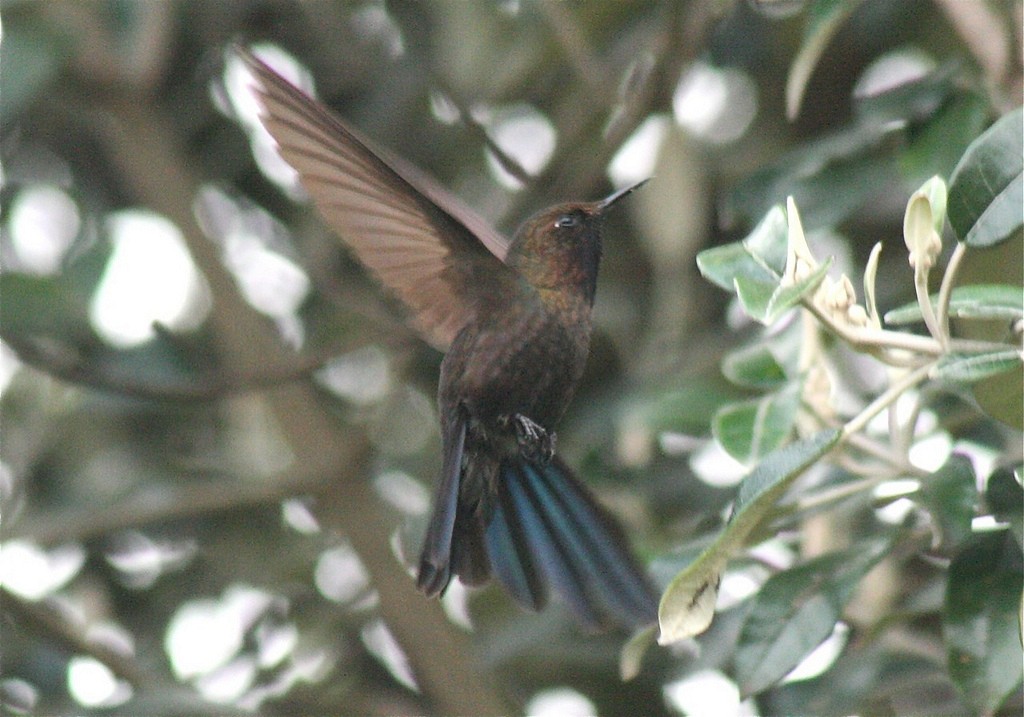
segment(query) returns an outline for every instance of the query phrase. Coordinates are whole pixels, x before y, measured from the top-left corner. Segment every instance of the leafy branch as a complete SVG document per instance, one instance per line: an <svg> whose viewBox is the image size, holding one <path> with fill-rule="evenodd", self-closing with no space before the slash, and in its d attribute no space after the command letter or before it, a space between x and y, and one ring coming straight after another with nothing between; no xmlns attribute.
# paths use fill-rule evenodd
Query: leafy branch
<svg viewBox="0 0 1024 717"><path fill-rule="evenodd" d="M895 477L910 476L920 481L922 495L928 496L926 481L974 486L971 464L954 456L935 475L911 462L910 451L915 442L929 382L971 384L1004 378L1005 371L1021 371L1024 356L1020 328L1024 320L1024 291L1019 287L1000 285L957 286L962 261L972 248L990 246L1021 235L1021 111L1001 119L969 147L948 186L939 176L929 180L908 199L902 233L912 271L915 302L882 315L877 304L877 273L882 244L874 246L863 274L863 304L849 276L828 277L832 262L814 257L793 198L771 209L744 241L702 252L697 267L708 280L733 293L745 314L773 330L756 347L743 347L726 358L722 370L738 385L771 390L760 398L722 407L713 421L713 436L732 457L754 467L740 485L729 521L718 537L669 583L659 607L660 643L667 644L702 633L713 621L719 584L729 562L751 543L763 539L768 525L846 502ZM828 635L855 586L904 535L906 546L920 546L920 531L902 529L842 553L828 554L774 575L762 589L742 631L737 652L737 680L746 694L765 690L791 671L807 652ZM859 392L835 366L843 346L874 358L886 385L853 410L835 397ZM825 460L841 468L851 479L785 503L790 488L808 468ZM981 341L955 336L950 318L1007 322L1016 329L1005 341ZM960 239L945 266L937 295L928 293L932 276L939 264L946 215ZM984 707L992 709L1014 684L995 672L983 676L991 690ZM963 542L971 540L970 518L974 503L967 494L957 528L948 533ZM623 652L623 670L634 669L648 636L640 636ZM949 644L950 654L985 649L960 633L960 644ZM976 671L957 681L971 703L970 681L979 679ZM887 432L873 428L875 417L887 412ZM817 587L800 588L806 575L814 575ZM1013 565L1000 563L1007 580L1013 581ZM1003 614L1006 605L984 605L981 609ZM796 650L785 635L803 634ZM923 333L905 330L912 323L923 324Z"/></svg>

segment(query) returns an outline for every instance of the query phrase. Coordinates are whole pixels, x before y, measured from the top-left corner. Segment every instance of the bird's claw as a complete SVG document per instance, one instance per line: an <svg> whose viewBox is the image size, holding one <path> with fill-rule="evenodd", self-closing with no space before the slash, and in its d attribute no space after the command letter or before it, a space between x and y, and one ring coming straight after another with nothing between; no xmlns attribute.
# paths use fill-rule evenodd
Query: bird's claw
<svg viewBox="0 0 1024 717"><path fill-rule="evenodd" d="M556 434L548 431L541 426L522 414L514 414L510 419L521 455L530 461L545 464L551 460L555 452Z"/></svg>

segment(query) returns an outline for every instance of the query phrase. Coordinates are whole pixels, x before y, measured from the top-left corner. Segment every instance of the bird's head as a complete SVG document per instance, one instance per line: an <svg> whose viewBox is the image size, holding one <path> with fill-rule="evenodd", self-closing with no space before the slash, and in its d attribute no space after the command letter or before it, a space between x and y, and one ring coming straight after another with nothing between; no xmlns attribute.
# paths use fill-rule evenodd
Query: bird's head
<svg viewBox="0 0 1024 717"><path fill-rule="evenodd" d="M617 202L644 184L646 180L617 191L600 201L564 203L550 207L535 214L520 227L511 244L506 262L520 273L530 284L539 289L581 291L589 302L593 302L602 248L601 233L605 217Z"/></svg>

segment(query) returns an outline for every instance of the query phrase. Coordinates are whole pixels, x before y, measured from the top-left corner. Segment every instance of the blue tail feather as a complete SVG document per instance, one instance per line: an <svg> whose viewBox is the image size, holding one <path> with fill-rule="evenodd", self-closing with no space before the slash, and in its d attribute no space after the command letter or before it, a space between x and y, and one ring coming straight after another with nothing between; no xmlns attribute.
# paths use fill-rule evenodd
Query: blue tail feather
<svg viewBox="0 0 1024 717"><path fill-rule="evenodd" d="M587 594L579 557L564 540L564 535L556 524L559 519L540 499L521 465L514 465L502 475L503 482L511 496L515 514L522 523L526 539L532 555L536 558L541 576L569 606L575 616L588 628L598 628L602 622L600 615Z"/></svg>
<svg viewBox="0 0 1024 717"><path fill-rule="evenodd" d="M540 465L520 459L502 463L499 479L500 504L494 512L486 534L488 554L495 573L519 602L535 609L537 592L531 587L539 582L549 586L563 598L584 625L596 627L611 621L637 626L648 624L656 618L657 603L642 571L635 562L617 525L577 481L564 463L556 457L551 463Z"/></svg>
<svg viewBox="0 0 1024 717"><path fill-rule="evenodd" d="M570 545L572 554L586 571L589 589L601 597L609 610L622 620L641 623L651 620L656 609L649 586L628 552L626 540L618 526L562 466L555 464L553 470L541 471L532 466L527 467L527 474L533 477L536 488L547 493L539 498L543 504L554 503L553 511L558 517L559 537Z"/></svg>
<svg viewBox="0 0 1024 717"><path fill-rule="evenodd" d="M523 527L516 518L517 512L508 489L503 483L498 488L498 500L485 533L486 547L492 570L516 601L532 610L540 610L547 604L547 591L538 574L528 549Z"/></svg>

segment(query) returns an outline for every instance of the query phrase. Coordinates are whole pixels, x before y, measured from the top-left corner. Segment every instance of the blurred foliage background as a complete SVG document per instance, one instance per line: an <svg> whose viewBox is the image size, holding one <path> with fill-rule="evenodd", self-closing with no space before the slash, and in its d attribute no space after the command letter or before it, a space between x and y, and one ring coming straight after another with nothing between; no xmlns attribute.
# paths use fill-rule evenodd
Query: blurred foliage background
<svg viewBox="0 0 1024 717"><path fill-rule="evenodd" d="M743 238L772 206L794 195L807 232L841 270L858 277L876 240L887 242L878 269L878 303L887 310L913 300L915 287L900 238L907 197L933 174L947 178L971 140L1021 103L1021 3L1017 0L695 0L691 2L339 2L287 0L6 0L0 47L2 465L2 669L0 693L5 714L190 714L917 714L1020 713L1019 651L977 678L949 668L942 619L946 571L958 545L894 542L852 596L829 654L777 685L741 695L734 677L738 636L752 593L793 556L844 546L929 510L940 521L951 504L976 517L993 512L980 498L992 475L1006 507L1019 504L1020 426L1005 427L991 401L936 387L926 452L959 450L971 459L966 489L935 490L893 518L869 495L835 518L788 525L722 583L718 616L707 633L668 648L650 648L632 681L618 677L625 634L583 635L557 605L538 615L521 613L499 589L452 590L440 604L418 595L407 567L420 539L440 452L433 397L440 358L403 326L400 312L346 254L266 151L228 53L238 41L274 52L350 123L435 176L507 232L536 209L566 199L593 199L628 181L655 176L609 223L596 307L597 331L585 380L559 431L559 449L614 511L662 587L720 530L744 467L726 458L708 436L718 407L755 394L726 382L718 365L726 351L759 333L695 268L698 251ZM965 280L1021 285L1020 235L970 255L960 271ZM995 397L1019 403L1019 389L998 383ZM861 365L853 354L841 369L856 385ZM1019 567L1019 523L1005 553Z"/></svg>

